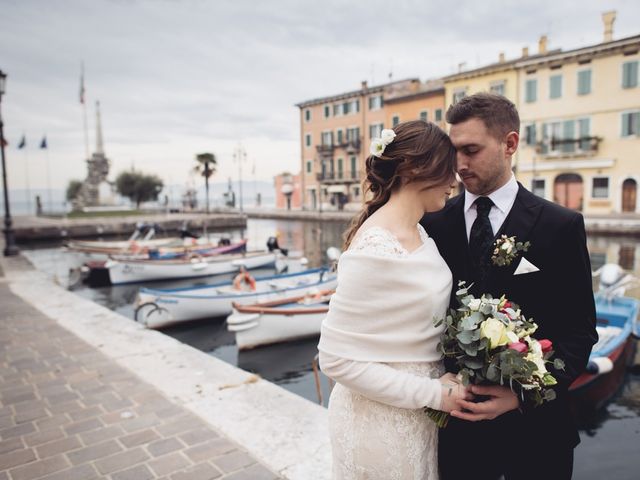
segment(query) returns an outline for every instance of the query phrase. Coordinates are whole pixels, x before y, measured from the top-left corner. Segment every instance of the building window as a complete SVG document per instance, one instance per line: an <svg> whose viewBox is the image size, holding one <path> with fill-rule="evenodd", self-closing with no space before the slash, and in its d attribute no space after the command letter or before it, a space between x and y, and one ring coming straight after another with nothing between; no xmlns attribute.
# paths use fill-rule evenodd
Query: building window
<svg viewBox="0 0 640 480"><path fill-rule="evenodd" d="M357 99L351 102L351 111L356 113L359 112L360 103Z"/></svg>
<svg viewBox="0 0 640 480"><path fill-rule="evenodd" d="M329 131L330 132L323 132L321 137L321 141L323 146L332 146L333 144L333 132Z"/></svg>
<svg viewBox="0 0 640 480"><path fill-rule="evenodd" d="M533 194L543 198L545 197L545 180L543 179L533 179L532 181L531 190Z"/></svg>
<svg viewBox="0 0 640 480"><path fill-rule="evenodd" d="M343 112L342 108L342 104L334 104L333 107L333 116L341 116Z"/></svg>
<svg viewBox="0 0 640 480"><path fill-rule="evenodd" d="M378 110L382 108L383 106L383 99L382 95L377 95L379 96L375 96L369 97L369 110Z"/></svg>
<svg viewBox="0 0 640 480"><path fill-rule="evenodd" d="M304 114L305 116L305 121L307 122L311 121L311 111L310 109L306 109Z"/></svg>
<svg viewBox="0 0 640 480"><path fill-rule="evenodd" d="M310 147L312 143L312 139L311 134L306 134L305 137L305 143L306 147Z"/></svg>
<svg viewBox="0 0 640 480"><path fill-rule="evenodd" d="M578 72L577 77L577 95L586 95L591 93L591 70L589 69L587 70L582 70Z"/></svg>
<svg viewBox="0 0 640 480"><path fill-rule="evenodd" d="M381 133L383 129L383 124L381 123L377 123L379 124L374 124L370 125L369 130L370 138L376 138L381 136Z"/></svg>
<svg viewBox="0 0 640 480"><path fill-rule="evenodd" d="M453 92L453 94L452 103L455 104L459 102L460 100L466 96L466 88L462 89L458 89Z"/></svg>
<svg viewBox="0 0 640 480"><path fill-rule="evenodd" d="M392 117L392 125L393 127L397 126L400 122L400 117L396 115Z"/></svg>
<svg viewBox="0 0 640 480"><path fill-rule="evenodd" d="M531 146L535 146L536 144L536 126L535 124L525 125L525 141L526 145Z"/></svg>
<svg viewBox="0 0 640 480"><path fill-rule="evenodd" d="M584 151L588 151L591 147L590 134L590 118L584 118L578 120L578 131L580 140L579 145L579 149Z"/></svg>
<svg viewBox="0 0 640 480"><path fill-rule="evenodd" d="M343 115L348 115L351 111L351 102L344 102L342 105L342 111Z"/></svg>
<svg viewBox="0 0 640 480"><path fill-rule="evenodd" d="M634 61L630 62L626 62L623 64L622 83L622 88L633 88L638 86L638 61Z"/></svg>
<svg viewBox="0 0 640 480"><path fill-rule="evenodd" d="M347 141L351 142L355 142L359 140L360 135L359 134L359 127L353 127L347 129L346 136Z"/></svg>
<svg viewBox="0 0 640 480"><path fill-rule="evenodd" d="M309 175L312 171L312 161L308 160L306 163L306 171Z"/></svg>
<svg viewBox="0 0 640 480"><path fill-rule="evenodd" d="M493 82L490 86L490 93L503 96L505 95L505 81L503 80L501 81Z"/></svg>
<svg viewBox="0 0 640 480"><path fill-rule="evenodd" d="M338 179L342 179L343 177L343 160L342 158L338 158L337 161L337 171Z"/></svg>
<svg viewBox="0 0 640 480"><path fill-rule="evenodd" d="M628 112L622 114L622 137L634 136L640 136L640 110L635 112Z"/></svg>
<svg viewBox="0 0 640 480"><path fill-rule="evenodd" d="M441 122L442 120L442 109L436 109L435 112L435 122Z"/></svg>
<svg viewBox="0 0 640 480"><path fill-rule="evenodd" d="M360 195L360 188L356 186L357 187L353 187L353 194L355 198L358 198Z"/></svg>
<svg viewBox="0 0 640 480"><path fill-rule="evenodd" d="M427 122L428 120L428 112L425 110L424 110L420 112L419 119L422 121Z"/></svg>
<svg viewBox="0 0 640 480"><path fill-rule="evenodd" d="M352 156L350 157L351 167L351 177L352 179L356 179L357 177L357 158L356 156Z"/></svg>
<svg viewBox="0 0 640 480"><path fill-rule="evenodd" d="M343 131L342 129L338 129L336 132L337 141L337 145L341 145L344 143L343 134L344 136Z"/></svg>
<svg viewBox="0 0 640 480"><path fill-rule="evenodd" d="M562 75L554 75L549 78L549 98L552 99L560 98L562 95Z"/></svg>
<svg viewBox="0 0 640 480"><path fill-rule="evenodd" d="M537 79L530 79L526 80L525 87L525 101L528 103L532 103L537 101Z"/></svg>
<svg viewBox="0 0 640 480"><path fill-rule="evenodd" d="M609 177L596 177L592 179L592 198L609 198Z"/></svg>
<svg viewBox="0 0 640 480"><path fill-rule="evenodd" d="M324 116L325 118L329 118L331 115L331 109L329 105L325 105L324 108Z"/></svg>

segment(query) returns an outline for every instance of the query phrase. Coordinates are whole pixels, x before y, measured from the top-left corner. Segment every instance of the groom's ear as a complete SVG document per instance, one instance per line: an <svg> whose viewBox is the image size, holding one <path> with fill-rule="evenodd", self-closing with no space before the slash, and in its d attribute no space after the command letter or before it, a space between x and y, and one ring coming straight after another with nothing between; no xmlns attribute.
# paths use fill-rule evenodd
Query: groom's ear
<svg viewBox="0 0 640 480"><path fill-rule="evenodd" d="M505 145L505 155L514 155L518 147L519 143L519 136L518 132L512 131L506 135L504 143Z"/></svg>

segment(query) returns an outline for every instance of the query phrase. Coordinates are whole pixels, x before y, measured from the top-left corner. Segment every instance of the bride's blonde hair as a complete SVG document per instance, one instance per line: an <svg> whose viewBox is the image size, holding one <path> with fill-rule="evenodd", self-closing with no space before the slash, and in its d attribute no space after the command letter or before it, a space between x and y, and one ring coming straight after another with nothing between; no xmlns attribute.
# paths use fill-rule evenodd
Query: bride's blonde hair
<svg viewBox="0 0 640 480"><path fill-rule="evenodd" d="M365 198L370 195L361 211L354 219L344 236L344 251L348 248L355 234L365 220L388 201L392 193L407 184L414 182L424 182L431 186L438 186L451 182L455 175L456 161L456 151L446 133L435 124L419 120L401 123L393 129L396 136L379 157L370 155L365 162L366 176L362 187Z"/></svg>

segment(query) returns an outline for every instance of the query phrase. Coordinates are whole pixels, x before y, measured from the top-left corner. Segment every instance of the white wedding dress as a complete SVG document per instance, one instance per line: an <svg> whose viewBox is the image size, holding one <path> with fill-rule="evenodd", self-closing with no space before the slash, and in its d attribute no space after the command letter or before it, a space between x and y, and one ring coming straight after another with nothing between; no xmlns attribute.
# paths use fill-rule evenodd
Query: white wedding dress
<svg viewBox="0 0 640 480"><path fill-rule="evenodd" d="M333 458L333 480L438 480L437 447L438 432L435 425L422 410L424 406L439 408L441 400L441 386L437 378L444 373L442 362L402 362L386 363L355 361L329 354L320 350L320 360L322 371L337 382L331 394L328 409ZM387 257L410 257L415 252L407 252L391 232L379 227L372 227L356 237L349 249ZM437 255L438 277L441 283L447 280L450 289L451 274L432 241L422 227L417 225L426 251L421 251L422 255ZM394 293L392 284L388 293L388 301L393 303ZM439 310L448 303L447 299L438 299ZM425 291L425 305L433 301ZM426 316L418 322L434 322Z"/></svg>

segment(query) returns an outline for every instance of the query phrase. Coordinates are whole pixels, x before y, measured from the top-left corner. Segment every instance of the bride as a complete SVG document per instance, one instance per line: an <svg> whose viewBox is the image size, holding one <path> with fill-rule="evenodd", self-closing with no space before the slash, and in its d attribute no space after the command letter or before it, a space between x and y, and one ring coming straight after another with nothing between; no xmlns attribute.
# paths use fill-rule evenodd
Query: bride
<svg viewBox="0 0 640 480"><path fill-rule="evenodd" d="M321 370L337 382L329 401L329 421L333 458L333 476L335 480L358 479L376 480L437 479L437 428L424 411L424 407L447 411L454 410L457 399L471 397L452 374L445 374L437 344L443 327L434 328L434 319L447 313L452 286L452 275L432 240L418 222L425 213L442 209L454 186L456 152L447 135L434 124L421 121L412 121L398 124L394 130L383 130L380 138L372 140L371 153L366 162L366 187L372 194L346 235L345 250L338 263L338 287L331 300L328 314L323 322L319 345Z"/></svg>

